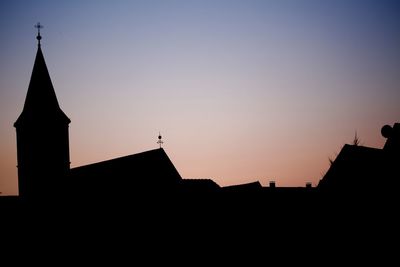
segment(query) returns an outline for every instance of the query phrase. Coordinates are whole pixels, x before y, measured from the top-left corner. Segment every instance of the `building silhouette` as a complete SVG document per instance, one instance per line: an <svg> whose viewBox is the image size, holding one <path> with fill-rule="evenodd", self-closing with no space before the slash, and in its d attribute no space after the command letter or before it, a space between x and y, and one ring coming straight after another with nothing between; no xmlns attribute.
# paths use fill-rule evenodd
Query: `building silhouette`
<svg viewBox="0 0 400 267"><path fill-rule="evenodd" d="M37 52L23 110L14 124L17 134L17 152L19 197L26 198L61 197L66 198L72 196L82 198L82 197L127 196L150 194L155 195L163 195L173 193L178 193L186 188L189 192L207 191L211 188L220 188L217 184L208 179L191 179L183 180L161 145L161 134L158 141L160 148L144 152L70 169L69 138L68 129L70 121L60 107L56 95L45 61L41 47L40 25L36 25L39 31L37 36L38 44Z"/></svg>
<svg viewBox="0 0 400 267"><path fill-rule="evenodd" d="M19 196L30 196L35 194L46 195L54 188L52 185L59 180L63 179L68 174L70 169L69 138L68 129L70 120L60 108L43 55L40 42L41 38L40 31L37 37L38 41L38 47L36 56L25 102L22 112L14 124L17 135L17 153Z"/></svg>
<svg viewBox="0 0 400 267"><path fill-rule="evenodd" d="M281 200L278 202L299 203L305 199L309 200L310 195L315 196L324 193L331 195L365 195L373 191L393 189L397 184L400 144L400 124L396 123L393 127L385 125L382 129L382 135L388 139L383 149L372 148L356 145L345 145L317 187L312 187L309 182L303 187L277 187L272 180L269 187L264 187L257 181L250 183L221 187L210 179L183 179L161 146L162 140L159 134L160 148L70 169L69 139L68 130L70 120L60 107L50 78L41 47L40 24L37 37L38 43L37 52L23 110L14 124L17 135L17 151L19 196L23 198L60 197L64 199L101 198L130 198L140 196L148 196L162 198L176 196L192 197L207 194L208 197L238 198L264 202L272 198Z"/></svg>
<svg viewBox="0 0 400 267"><path fill-rule="evenodd" d="M391 219L397 216L398 202L381 202L377 191L391 192L397 198L397 185L400 148L400 123L382 127L382 135L388 139L383 149L378 149L346 144L316 188L307 183L305 187L279 187L272 181L267 188L257 182L221 187L210 179L183 179L162 147L157 149L70 169L68 127L70 120L60 108L43 56L38 35L39 44L23 111L15 123L17 138L19 197L0 197L0 209L3 226L2 244L14 252L12 261L20 259L14 256L46 259L54 262L67 260L82 261L82 254L91 262L98 260L104 264L104 255L109 255L112 262L119 259L140 262L149 262L149 258L165 261L175 256L186 264L211 257L225 249L228 253L223 255L224 261L231 258L235 260L247 250L246 262L256 259L266 263L277 259L272 257L275 253L267 244L280 252L297 256L300 249L308 264L314 259L323 264L332 259L337 259L344 255L343 263L351 255L356 255L357 262L365 256L366 248L376 254L375 248L388 244L386 239L398 232L398 222ZM349 196L362 197L359 205L351 204ZM196 252L195 257L188 257L187 251ZM15 243L7 242L7 233ZM354 254L355 247L360 250L362 254ZM320 251L328 252L317 257L310 254L318 255Z"/></svg>
<svg viewBox="0 0 400 267"><path fill-rule="evenodd" d="M371 196L371 194L385 193L397 190L398 186L398 180L400 173L399 169L400 159L400 123L395 123L393 127L386 125L382 127L381 132L383 137L387 138L384 147L381 149L362 146L358 144L345 144L336 158L332 163L328 171L320 181L317 188L327 193L338 193L348 196Z"/></svg>

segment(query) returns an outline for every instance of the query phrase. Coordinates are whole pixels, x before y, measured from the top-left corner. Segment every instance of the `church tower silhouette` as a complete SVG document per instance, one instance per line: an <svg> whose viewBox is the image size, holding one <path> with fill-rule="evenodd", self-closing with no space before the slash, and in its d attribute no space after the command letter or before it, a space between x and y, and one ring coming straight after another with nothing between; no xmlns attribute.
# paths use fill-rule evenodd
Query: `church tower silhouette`
<svg viewBox="0 0 400 267"><path fill-rule="evenodd" d="M68 173L70 169L69 140L68 126L71 121L60 108L50 77L41 48L41 42L40 28L43 28L39 23L35 26L38 30L38 48L30 81L24 105L22 112L14 124L16 129L17 139L18 181L19 194L21 197L30 196L43 196L55 193L56 186Z"/></svg>

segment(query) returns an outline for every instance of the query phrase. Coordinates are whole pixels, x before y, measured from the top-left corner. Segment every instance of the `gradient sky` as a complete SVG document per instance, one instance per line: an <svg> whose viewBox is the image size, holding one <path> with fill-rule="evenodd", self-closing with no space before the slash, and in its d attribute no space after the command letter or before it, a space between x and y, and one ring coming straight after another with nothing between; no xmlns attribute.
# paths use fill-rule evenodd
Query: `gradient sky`
<svg viewBox="0 0 400 267"><path fill-rule="evenodd" d="M0 112L0 191L4 195L17 193L16 136L13 124L22 110L37 48L33 24L39 21L44 25L42 48L61 108L70 118L70 147L72 167L100 161L156 148L158 131L162 133L166 151L183 178L210 178L222 186L257 181L266 186L272 179L279 186L304 186L307 181L316 186L329 166L329 158L334 158L344 144L352 142L356 130L362 145L381 148L385 142L379 132L383 125L400 122L400 1L339 0L335 1L299 0L219 0L65 1L37 1L2 0L0 4Z"/></svg>

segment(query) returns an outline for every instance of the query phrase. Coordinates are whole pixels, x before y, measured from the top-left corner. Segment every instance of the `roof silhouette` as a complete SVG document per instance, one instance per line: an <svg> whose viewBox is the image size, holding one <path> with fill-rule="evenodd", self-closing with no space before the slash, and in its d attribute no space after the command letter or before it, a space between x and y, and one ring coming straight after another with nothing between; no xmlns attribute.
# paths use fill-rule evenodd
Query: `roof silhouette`
<svg viewBox="0 0 400 267"><path fill-rule="evenodd" d="M95 163L70 169L68 129L69 119L59 107L53 86L39 45L23 111L14 125L17 131L19 197L0 197L0 209L5 220L13 218L11 225L32 241L31 232L43 239L45 233L61 243L84 245L84 249L100 244L104 235L123 237L127 242L134 241L138 248L164 239L167 245L178 243L190 248L187 243L175 238L180 235L197 242L202 239L209 243L220 240L225 240L240 248L254 242L237 242L239 236L255 236L258 243L280 244L271 239L272 234L277 233L280 242L288 243L283 233L304 233L304 239L298 239L300 245L316 241L311 238L313 233L330 241L326 233L340 234L340 224L334 224L336 232L325 226L337 222L349 222L356 227L343 227L346 231L360 228L371 230L366 223L377 213L382 221L382 216L370 207L382 208L381 203L390 208L390 214L396 214L398 201L396 191L396 202L362 203L366 214L354 223L352 219L356 218L361 205L350 205L347 197L337 206L330 206L330 199L321 198L321 192L331 191L340 193L346 190L355 195L361 190L368 189L369 194L378 184L397 190L396 182L398 178L400 124L396 123L394 127L385 127L383 133L388 139L383 150L346 144L317 188L307 187L275 187L273 182L269 187L264 187L258 182L221 187L210 179L183 179L163 149L161 148ZM86 237L89 230L91 243L81 242L81 237ZM324 232L312 230L316 224L323 225ZM377 200L372 193L361 200ZM73 237L67 243L60 233ZM394 232L384 234L379 229L379 236L391 236ZM58 251L62 250L57 243L50 242ZM136 242L141 235L145 238L144 243ZM13 235L13 239L23 242L19 235ZM111 242L106 241L110 247L122 242ZM370 233L363 230L362 236L371 237ZM223 232L228 232L229 238L220 237ZM185 225L190 227L189 231L184 230Z"/></svg>
<svg viewBox="0 0 400 267"><path fill-rule="evenodd" d="M395 123L393 128L387 125L382 128L382 135L388 139L382 149L374 148L356 145L345 144L327 172L318 184L318 189L329 191L347 193L353 195L360 195L380 190L390 191L397 187L398 166L400 158L399 150L400 130L400 123Z"/></svg>
<svg viewBox="0 0 400 267"><path fill-rule="evenodd" d="M382 167L383 154L383 150L381 149L346 144L342 149L322 180L320 182L318 186L320 188L334 188L338 189L353 188L357 187L359 188L367 185L373 183L373 179L378 177L379 171Z"/></svg>
<svg viewBox="0 0 400 267"><path fill-rule="evenodd" d="M89 194L94 191L97 194L120 194L124 193L128 194L131 192L165 189L165 190L177 188L182 178L169 158L163 148L159 148L152 150L143 152L100 162L74 168L70 170L70 174L68 178L75 190L79 187L83 194Z"/></svg>
<svg viewBox="0 0 400 267"><path fill-rule="evenodd" d="M232 185L223 187L223 188L225 191L234 192L246 192L257 191L261 189L262 187L262 186L259 181L254 181L256 182L244 183L245 184Z"/></svg>
<svg viewBox="0 0 400 267"><path fill-rule="evenodd" d="M68 125L71 121L60 108L40 45L40 33L37 38L39 42L33 69L23 110L14 125L17 131L18 180L20 196L35 197L48 196L49 191L54 196L60 196L69 201L69 196L79 196L90 199L108 199L107 196L136 196L153 195L159 202L167 195L178 192L186 196L190 195L203 196L208 195L202 201L211 195L227 196L237 198L244 202L251 201L266 200L265 195L295 200L287 203L305 204L298 200L313 191L326 189L337 192L347 191L356 194L361 190L371 190L376 188L376 179L382 185L389 187L393 184L399 152L400 142L400 124L396 123L394 127L386 126L382 129L382 135L388 139L383 150L355 145L345 145L318 186L314 188L309 184L305 187L282 187L276 188L275 183L271 182L269 187L264 187L257 181L250 183L221 187L210 179L183 179L162 147L161 133L159 139L160 148L91 164L70 169Z"/></svg>
<svg viewBox="0 0 400 267"><path fill-rule="evenodd" d="M19 127L23 121L31 122L35 119L35 122L46 122L50 121L54 122L55 119L65 123L70 123L70 120L60 108L45 61L40 44L38 48L30 81L24 105L23 110L21 114L16 121L14 125L15 127Z"/></svg>

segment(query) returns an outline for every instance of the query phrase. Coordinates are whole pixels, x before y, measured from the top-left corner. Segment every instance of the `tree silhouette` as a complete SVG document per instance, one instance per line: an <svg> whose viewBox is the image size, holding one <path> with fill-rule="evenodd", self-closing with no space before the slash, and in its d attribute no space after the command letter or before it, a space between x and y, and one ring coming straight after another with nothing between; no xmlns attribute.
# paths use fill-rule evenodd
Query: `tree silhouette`
<svg viewBox="0 0 400 267"><path fill-rule="evenodd" d="M357 134L357 131L355 131L355 135L352 143L353 145L358 146L360 145L360 140Z"/></svg>

